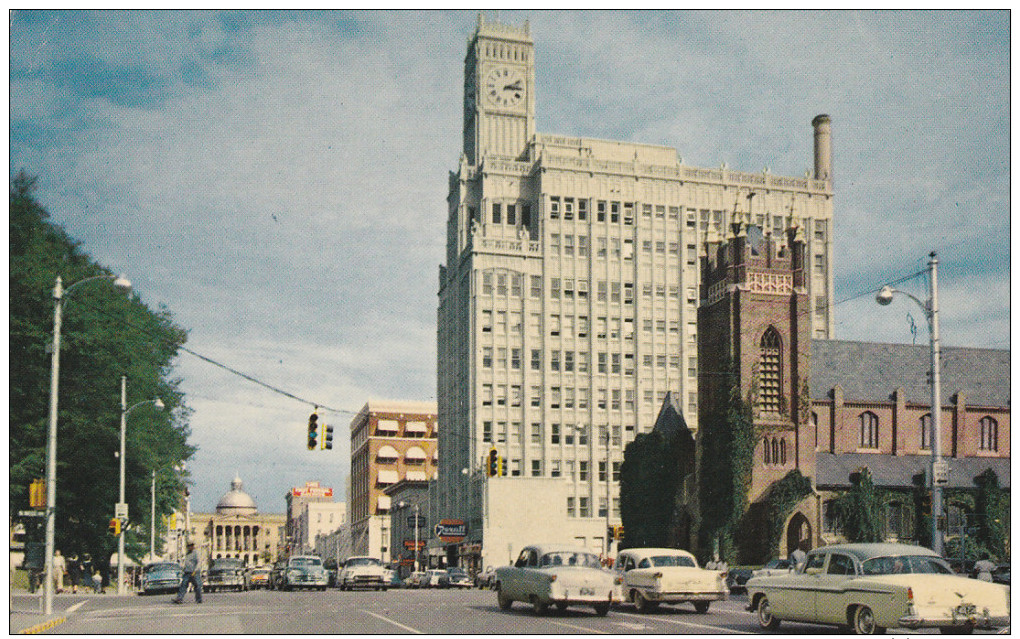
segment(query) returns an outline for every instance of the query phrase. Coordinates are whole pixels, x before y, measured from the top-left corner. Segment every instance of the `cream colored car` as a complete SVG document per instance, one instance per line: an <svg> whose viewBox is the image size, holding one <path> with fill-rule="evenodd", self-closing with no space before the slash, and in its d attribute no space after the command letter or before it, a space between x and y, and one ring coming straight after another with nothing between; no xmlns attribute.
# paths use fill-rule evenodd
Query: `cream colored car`
<svg viewBox="0 0 1020 639"><path fill-rule="evenodd" d="M532 604L535 615L543 615L552 604L560 611L574 605L591 606L598 616L606 616L613 599L613 573L602 568L598 555L580 547L554 544L541 544L525 547L514 565L497 568L495 578L495 587L499 608L505 611L510 609L514 601Z"/></svg>
<svg viewBox="0 0 1020 639"><path fill-rule="evenodd" d="M938 628L944 632L968 633L975 628L990 629L1010 626L1009 587L955 575L943 558L926 548L901 544L882 543L878 544L846 544L821 547L810 552L801 567L792 574L752 578L747 583L749 610L754 611L762 628L773 630L784 620L835 625L860 634L882 633L887 628Z"/></svg>
<svg viewBox="0 0 1020 639"><path fill-rule="evenodd" d="M649 612L662 603L673 604L687 602L692 602L697 612L702 614L708 611L711 601L727 600L726 572L699 568L695 557L685 550L662 548L637 548L620 552L614 565L618 576L619 590L617 601L633 603L638 612Z"/></svg>

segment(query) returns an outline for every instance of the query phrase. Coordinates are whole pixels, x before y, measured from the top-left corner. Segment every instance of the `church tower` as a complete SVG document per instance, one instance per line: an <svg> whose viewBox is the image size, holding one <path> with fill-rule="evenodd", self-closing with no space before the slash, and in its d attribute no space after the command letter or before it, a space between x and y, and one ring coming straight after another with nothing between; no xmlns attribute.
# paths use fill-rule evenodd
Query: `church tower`
<svg viewBox="0 0 1020 639"><path fill-rule="evenodd" d="M811 345L811 307L806 285L805 242L799 224L788 229L785 236L764 235L761 228L741 220L730 225L732 234L727 243L707 243L707 255L702 258L703 301L699 309L699 361L733 366L741 397L750 401L757 439L748 502L755 502L769 486L796 468L806 476L813 475L813 437L806 429L810 409L807 391ZM700 383L702 415L726 404L729 395L729 375L703 374Z"/></svg>
<svg viewBox="0 0 1020 639"><path fill-rule="evenodd" d="M464 154L469 165L480 165L484 157L489 155L517 159L524 153L528 140L534 133L534 46L527 21L522 28L486 21L484 15L479 14L477 29L469 45L465 61L464 96Z"/></svg>

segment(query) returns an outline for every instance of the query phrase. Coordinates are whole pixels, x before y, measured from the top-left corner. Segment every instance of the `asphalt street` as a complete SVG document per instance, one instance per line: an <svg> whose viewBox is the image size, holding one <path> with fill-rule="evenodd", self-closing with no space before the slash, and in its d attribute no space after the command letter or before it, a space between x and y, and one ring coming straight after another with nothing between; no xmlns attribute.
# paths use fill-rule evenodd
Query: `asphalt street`
<svg viewBox="0 0 1020 639"><path fill-rule="evenodd" d="M494 634L838 634L836 628L784 622L778 633L762 632L752 615L744 610L746 596L737 594L727 601L714 603L707 614L697 614L691 605L664 606L650 614L637 615L631 606L614 607L606 618L596 616L590 608L571 608L535 617L530 607L517 603L507 612L499 611L495 593L487 590L405 590L340 592L332 589L325 592L298 592L262 591L206 594L201 605L196 604L190 592L184 605L170 604L171 595L129 596L108 595L74 599L58 597L55 607L60 611L59 624L30 630L53 634ZM14 605L26 609L32 608L26 596L14 596ZM14 633L30 627L12 627Z"/></svg>

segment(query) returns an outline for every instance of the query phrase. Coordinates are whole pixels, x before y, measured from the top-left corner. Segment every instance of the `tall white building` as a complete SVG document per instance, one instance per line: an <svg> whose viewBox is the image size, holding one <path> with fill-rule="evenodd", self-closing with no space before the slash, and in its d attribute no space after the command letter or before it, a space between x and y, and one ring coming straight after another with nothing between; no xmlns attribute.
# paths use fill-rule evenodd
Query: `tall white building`
<svg viewBox="0 0 1020 639"><path fill-rule="evenodd" d="M482 548L480 564L499 563L525 544L540 540L567 541L605 550L606 525L620 523L618 480L625 445L652 427L667 390L680 399L688 425L697 429L698 372L696 311L700 300L721 292L699 290L699 259L706 241L722 235L733 219L750 220L774 235L795 224L804 230L812 265L809 292L815 306L809 319L814 337L829 338L833 331L831 132L827 115L814 119L814 174L797 177L686 166L671 147L536 133L534 45L526 22L521 28L486 21L481 15L465 57L463 155L449 182L446 264L440 267L438 323L438 418L445 426L440 436L439 516L463 519L469 528L464 548ZM480 468L491 446L506 460L507 477L486 478ZM542 507L518 497L544 477ZM556 493L559 512L548 512L549 495Z"/></svg>

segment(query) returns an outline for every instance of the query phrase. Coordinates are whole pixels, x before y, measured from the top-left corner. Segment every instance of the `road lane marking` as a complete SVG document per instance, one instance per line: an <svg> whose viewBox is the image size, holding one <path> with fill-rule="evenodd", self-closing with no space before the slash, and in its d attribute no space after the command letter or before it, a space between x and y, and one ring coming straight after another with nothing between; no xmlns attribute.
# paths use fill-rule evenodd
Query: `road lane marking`
<svg viewBox="0 0 1020 639"><path fill-rule="evenodd" d="M714 630L732 634L757 634L757 633L739 630L721 626L714 626L695 623L664 618L660 616L641 616L641 618L650 622L657 621L698 628ZM633 613L617 611L617 614L621 614L631 616L640 616Z"/></svg>
<svg viewBox="0 0 1020 639"><path fill-rule="evenodd" d="M73 605L69 608L68 607L67 613L70 614L75 612L87 603L89 603L85 600Z"/></svg>
<svg viewBox="0 0 1020 639"><path fill-rule="evenodd" d="M421 631L402 624L386 617L366 610L360 610L363 612L380 620L385 621L394 625L409 632L416 634L425 634Z"/></svg>
<svg viewBox="0 0 1020 639"><path fill-rule="evenodd" d="M577 630L580 630L586 633L605 634L613 634L611 633L597 630L586 626L582 626L555 621L548 619L543 620L552 624L561 626Z"/></svg>

